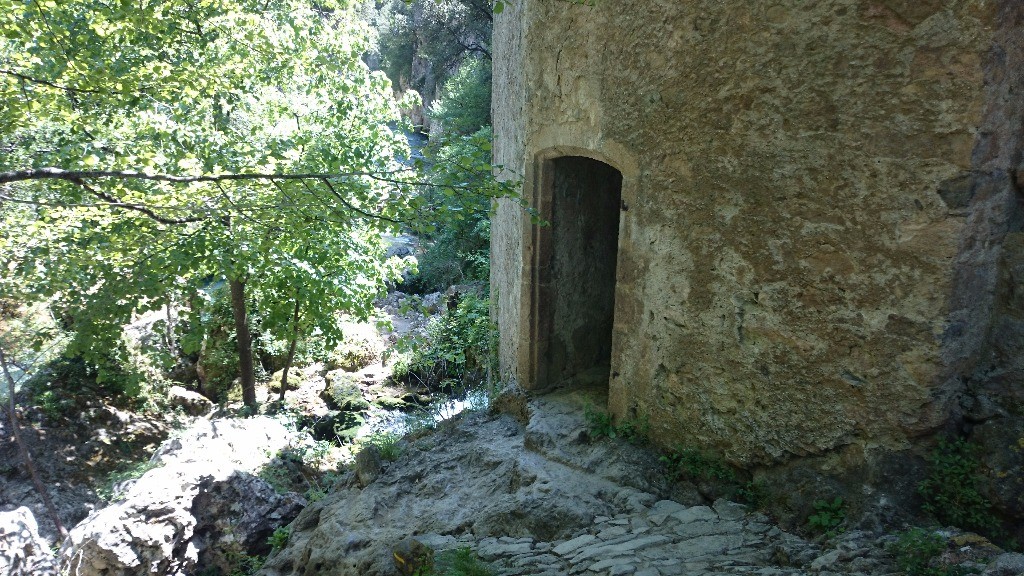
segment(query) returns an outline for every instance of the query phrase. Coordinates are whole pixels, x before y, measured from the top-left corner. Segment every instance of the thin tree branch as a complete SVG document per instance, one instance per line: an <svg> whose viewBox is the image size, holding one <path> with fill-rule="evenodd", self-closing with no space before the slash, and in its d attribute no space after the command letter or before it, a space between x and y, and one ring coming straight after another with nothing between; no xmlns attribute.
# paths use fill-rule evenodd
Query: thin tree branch
<svg viewBox="0 0 1024 576"><path fill-rule="evenodd" d="M392 223L399 224L404 223L402 221L375 214L370 213L360 209L350 203L339 193L337 191L328 179L323 179L322 181L333 196L347 208L350 210L368 218L375 219Z"/></svg>
<svg viewBox="0 0 1024 576"><path fill-rule="evenodd" d="M102 94L108 94L102 90L93 89L77 88L59 84L46 80L33 77L7 69L0 69L0 74L5 74L20 79L24 81L49 87L54 89L71 92L79 93Z"/></svg>
<svg viewBox="0 0 1024 576"><path fill-rule="evenodd" d="M21 454L24 465L36 490L39 494L62 540L66 539L68 534L45 487L39 477L30 453L20 434L16 411L15 394L15 381L9 372L7 360L2 348L0 346L0 365L8 385L9 403L6 409L11 427L12 434Z"/></svg>
<svg viewBox="0 0 1024 576"><path fill-rule="evenodd" d="M91 194L105 201L110 205L118 208L140 212L156 222L168 225L178 225L192 223L202 221L205 217L169 218L161 216L147 206L139 204L122 202L117 198L93 188L81 180L70 180Z"/></svg>
<svg viewBox="0 0 1024 576"><path fill-rule="evenodd" d="M182 184L231 181L268 180L334 180L353 177L368 177L379 181L403 184L415 184L404 180L390 179L385 175L409 173L411 169L406 169L375 173L368 172L280 174L276 173L238 173L192 176L180 176L164 174L154 174L132 171L82 170L67 170L51 167L5 172L0 173L0 184L23 181L55 179L75 182L79 180L95 179L142 180Z"/></svg>

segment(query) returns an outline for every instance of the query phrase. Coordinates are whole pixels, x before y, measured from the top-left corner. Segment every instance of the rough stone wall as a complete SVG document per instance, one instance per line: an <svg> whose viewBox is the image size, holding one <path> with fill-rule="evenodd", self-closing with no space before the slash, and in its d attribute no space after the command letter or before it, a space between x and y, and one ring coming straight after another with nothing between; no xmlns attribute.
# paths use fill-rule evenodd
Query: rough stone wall
<svg viewBox="0 0 1024 576"><path fill-rule="evenodd" d="M519 1L506 3L504 11L496 16L492 42L492 123L496 136L493 148L493 163L502 167L498 177L507 181L523 180L525 176L525 111L527 87L523 77L523 35L526 28L525 5ZM524 259L524 237L529 221L517 202L511 199L498 200L498 207L492 221L492 254L491 277L493 313L499 324L502 336L499 342L500 378L514 380L516 376L516 362L520 355L520 344L525 327L522 292L527 259Z"/></svg>
<svg viewBox="0 0 1024 576"><path fill-rule="evenodd" d="M741 465L774 464L799 456L828 455L859 462L875 449L901 449L950 420L969 378L996 374L993 357L1019 357L1019 348L1002 349L992 333L1024 334L1020 282L1020 140L1020 3L1012 0L822 0L814 2L619 0L588 7L552 0L523 0L497 19L495 33L495 93L496 161L523 173L525 199L545 202L544 160L566 152L604 160L623 172L623 194L609 408L620 417L647 417L655 442L711 447ZM531 264L537 248L533 228L513 203L502 203L495 221L492 278L497 294L503 371L531 387ZM1008 378L1020 383L1019 359Z"/></svg>

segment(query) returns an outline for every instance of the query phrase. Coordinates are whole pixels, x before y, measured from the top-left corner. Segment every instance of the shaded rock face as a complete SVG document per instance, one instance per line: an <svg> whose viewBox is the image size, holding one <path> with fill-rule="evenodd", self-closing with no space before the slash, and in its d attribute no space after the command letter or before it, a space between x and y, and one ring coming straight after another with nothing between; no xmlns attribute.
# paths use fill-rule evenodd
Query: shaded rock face
<svg viewBox="0 0 1024 576"><path fill-rule="evenodd" d="M197 569L215 567L223 574L228 574L236 564L238 552L251 556L265 555L271 551L268 539L276 529L289 523L295 518L306 504L305 500L293 493L279 495L264 481L250 474L237 472L224 481L215 481L211 478L204 478L199 485L199 492L193 500L191 515L197 520L190 544L200 549Z"/></svg>
<svg viewBox="0 0 1024 576"><path fill-rule="evenodd" d="M40 537L36 521L31 511L26 507L21 507L11 512L0 512L0 574L7 576L56 576L57 572L56 562L45 540Z"/></svg>
<svg viewBox="0 0 1024 576"><path fill-rule="evenodd" d="M219 569L232 565L240 554L253 555L268 552L267 538L276 528L290 522L306 503L295 494L279 495L265 482L252 474L292 440L292 434L278 421L263 416L245 420L201 420L175 438L164 443L151 460L158 466L136 480L119 487L118 501L93 513L73 528L60 553L61 569L72 575L129 574L187 575L211 567Z"/></svg>
<svg viewBox="0 0 1024 576"><path fill-rule="evenodd" d="M1024 309L1019 288L1024 251L1020 249L1023 100L1012 95L1024 88L1024 4L1013 1L855 3L827 0L797 9L784 3L627 1L575 7L553 0L526 0L495 16L495 162L523 181L523 196L551 226L537 228L515 202L500 202L492 227L492 272L503 374L527 388L556 383L542 376L594 332L561 323L554 302L581 288L549 264L560 251L558 205L565 157L598 160L621 174L617 251L601 261L616 271L609 371L596 379L609 383L609 408L620 418L648 418L656 443L700 445L743 467L770 466L813 456L838 477L855 467L871 478L887 451L903 450L963 415L960 399L969 394L1003 409L1020 411L1021 349ZM577 197L603 194L604 187L578 179ZM582 261L599 251L575 250Z"/></svg>

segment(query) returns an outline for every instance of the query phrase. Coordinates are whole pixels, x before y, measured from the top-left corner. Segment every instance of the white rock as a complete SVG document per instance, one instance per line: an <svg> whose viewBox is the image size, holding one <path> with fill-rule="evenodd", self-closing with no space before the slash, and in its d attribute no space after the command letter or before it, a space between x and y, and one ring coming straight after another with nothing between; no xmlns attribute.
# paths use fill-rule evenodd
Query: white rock
<svg viewBox="0 0 1024 576"><path fill-rule="evenodd" d="M56 563L48 545L39 535L37 522L30 508L22 506L11 512L0 512L0 574L7 576L49 576L57 574Z"/></svg>

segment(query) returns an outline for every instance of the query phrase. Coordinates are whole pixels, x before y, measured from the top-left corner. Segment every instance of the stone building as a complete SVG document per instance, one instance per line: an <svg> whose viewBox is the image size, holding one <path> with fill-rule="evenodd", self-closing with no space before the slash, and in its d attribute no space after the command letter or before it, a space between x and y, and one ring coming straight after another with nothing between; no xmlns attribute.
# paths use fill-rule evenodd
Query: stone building
<svg viewBox="0 0 1024 576"><path fill-rule="evenodd" d="M654 442L711 448L741 467L775 469L790 461L812 462L818 470L862 470L868 482L885 458L943 433L960 433L999 418L1019 418L1024 398L1024 172L1022 162L1024 113L1024 3L1019 0L597 0L592 7L559 0L513 0L496 19L494 42L495 161L509 178L522 178L522 194L542 224L513 201L501 201L493 224L492 295L501 334L502 373L527 389L606 384L609 410L618 418L647 418Z"/></svg>

